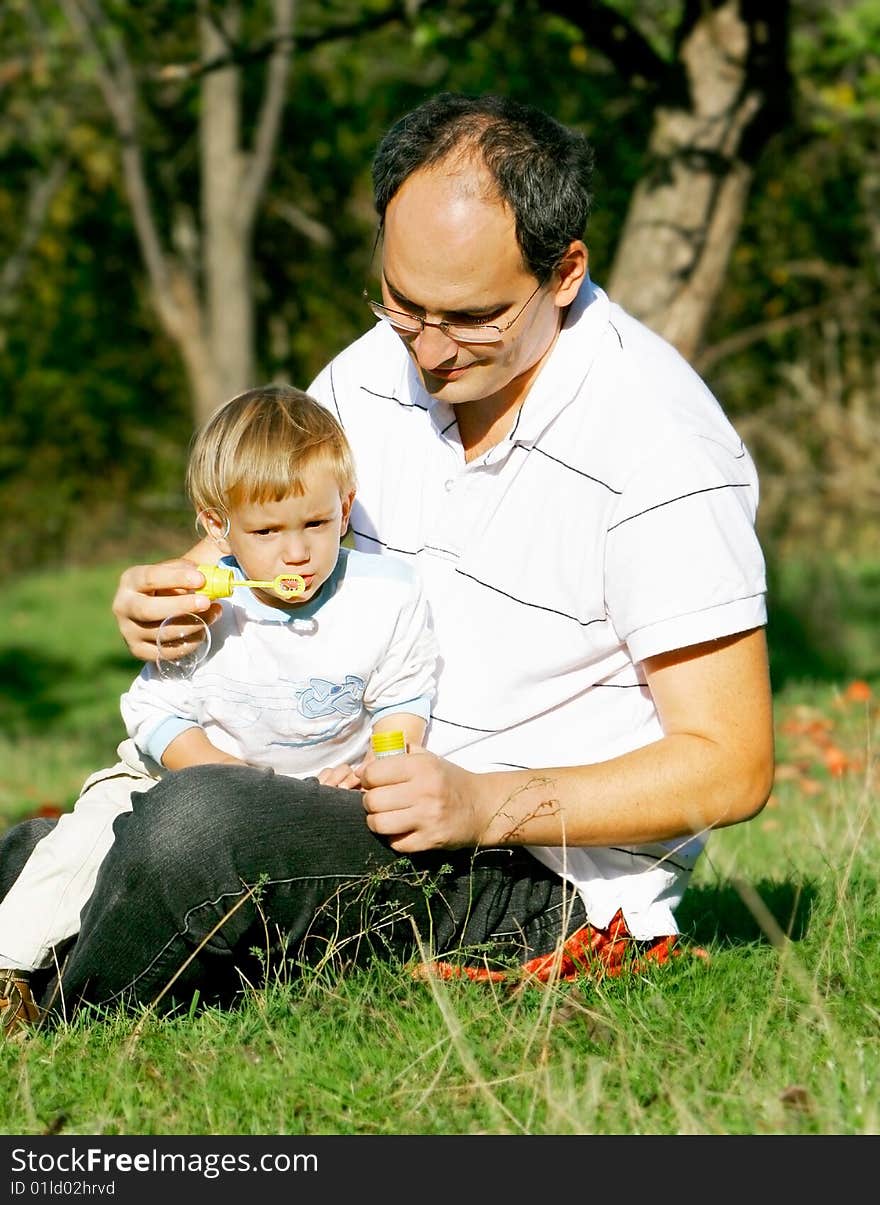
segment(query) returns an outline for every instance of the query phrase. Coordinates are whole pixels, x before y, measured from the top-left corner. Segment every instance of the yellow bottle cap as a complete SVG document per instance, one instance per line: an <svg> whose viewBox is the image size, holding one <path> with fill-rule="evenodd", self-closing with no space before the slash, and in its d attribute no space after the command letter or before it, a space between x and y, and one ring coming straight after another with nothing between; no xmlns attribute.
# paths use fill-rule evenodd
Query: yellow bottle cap
<svg viewBox="0 0 880 1205"><path fill-rule="evenodd" d="M377 755L402 753L406 753L406 745L405 734L401 731L390 731L386 732L373 733L371 737L371 744L373 752Z"/></svg>
<svg viewBox="0 0 880 1205"><path fill-rule="evenodd" d="M193 592L206 595L210 599L226 598L232 595L234 574L232 569L222 566L201 564L196 566L205 578L205 586Z"/></svg>

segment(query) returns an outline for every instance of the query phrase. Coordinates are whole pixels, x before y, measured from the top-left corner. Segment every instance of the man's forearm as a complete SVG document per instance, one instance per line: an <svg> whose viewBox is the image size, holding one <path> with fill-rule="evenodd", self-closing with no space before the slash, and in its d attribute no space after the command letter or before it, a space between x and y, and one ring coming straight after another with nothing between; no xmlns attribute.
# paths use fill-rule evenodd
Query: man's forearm
<svg viewBox="0 0 880 1205"><path fill-rule="evenodd" d="M484 823L480 845L598 846L639 844L680 837L741 822L755 815L766 801L772 778L772 760L756 756L749 765L734 764L729 753L704 737L684 734L664 738L658 742L597 765L488 773L473 776L479 814Z"/></svg>

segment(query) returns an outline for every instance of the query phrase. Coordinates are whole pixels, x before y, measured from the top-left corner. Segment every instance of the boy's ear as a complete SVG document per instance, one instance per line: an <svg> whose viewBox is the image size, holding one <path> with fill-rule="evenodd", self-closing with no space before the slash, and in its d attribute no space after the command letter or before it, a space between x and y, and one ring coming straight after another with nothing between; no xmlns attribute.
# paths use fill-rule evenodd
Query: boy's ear
<svg viewBox="0 0 880 1205"><path fill-rule="evenodd" d="M199 512L196 521L197 530L212 540L224 554L228 554L230 550L228 539L230 524L229 517L222 511L211 508L207 508Z"/></svg>
<svg viewBox="0 0 880 1205"><path fill-rule="evenodd" d="M340 538L344 537L348 529L350 514L356 491L352 490L349 494L342 497L342 512L340 534Z"/></svg>

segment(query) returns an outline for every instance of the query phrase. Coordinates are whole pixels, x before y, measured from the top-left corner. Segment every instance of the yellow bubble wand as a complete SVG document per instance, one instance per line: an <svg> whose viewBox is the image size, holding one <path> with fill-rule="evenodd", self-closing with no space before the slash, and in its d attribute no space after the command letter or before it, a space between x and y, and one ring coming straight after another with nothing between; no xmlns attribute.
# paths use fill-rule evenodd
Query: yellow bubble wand
<svg viewBox="0 0 880 1205"><path fill-rule="evenodd" d="M232 569L222 566L205 564L201 564L196 567L205 576L205 586L193 592L205 595L212 600L230 597L235 587L247 586L267 589L273 591L285 602L301 596L306 592L306 582L299 574L280 574L271 581L236 580Z"/></svg>

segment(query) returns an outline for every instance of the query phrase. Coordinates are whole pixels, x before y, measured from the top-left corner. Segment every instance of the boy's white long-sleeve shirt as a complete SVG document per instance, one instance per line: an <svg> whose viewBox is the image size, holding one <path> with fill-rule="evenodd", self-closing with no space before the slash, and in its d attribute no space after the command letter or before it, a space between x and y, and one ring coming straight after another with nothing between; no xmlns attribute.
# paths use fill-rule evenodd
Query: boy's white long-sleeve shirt
<svg viewBox="0 0 880 1205"><path fill-rule="evenodd" d="M223 614L211 627L211 652L185 680L163 678L154 664L146 665L120 703L127 732L141 752L161 763L165 748L185 729L199 725L216 747L249 763L301 778L316 774L325 767L358 761L367 751L372 724L383 714L405 712L428 718L435 689L438 650L419 576L413 568L393 558L382 558L342 548L335 569L314 600L286 611L262 604L249 588L239 587L223 604ZM244 576L233 558L222 559L240 580Z"/></svg>

